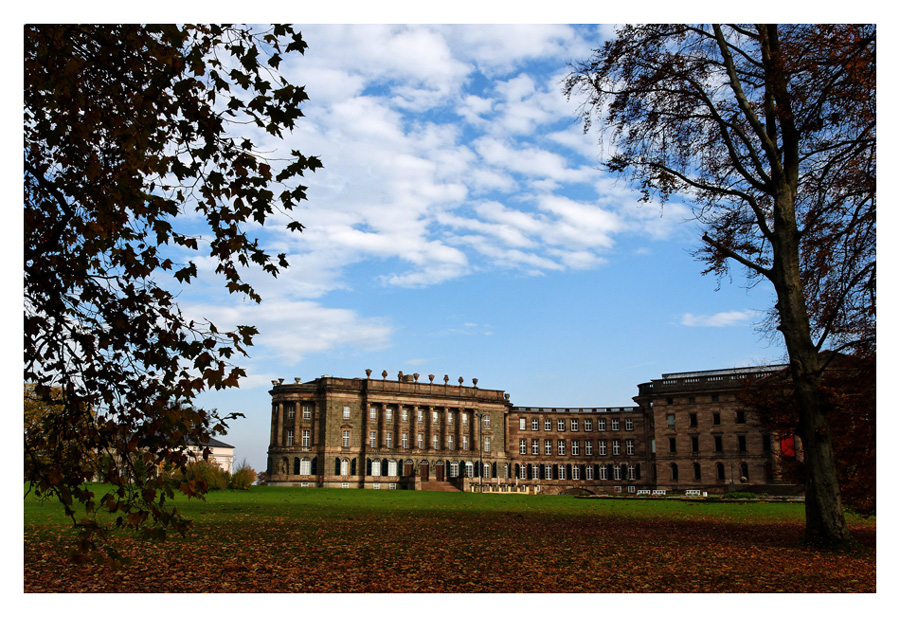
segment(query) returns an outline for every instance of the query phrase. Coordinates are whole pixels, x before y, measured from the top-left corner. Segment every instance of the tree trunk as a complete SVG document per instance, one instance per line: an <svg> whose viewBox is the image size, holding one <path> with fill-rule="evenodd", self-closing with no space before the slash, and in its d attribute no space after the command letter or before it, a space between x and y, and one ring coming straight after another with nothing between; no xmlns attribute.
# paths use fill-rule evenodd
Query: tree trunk
<svg viewBox="0 0 900 617"><path fill-rule="evenodd" d="M790 361L790 368L799 418L799 434L803 448L806 488L805 506L806 514L806 538L808 542L828 546L839 546L851 540L842 509L834 455L830 433L827 425L825 404L820 395L820 366L819 353L812 341L808 313L801 283L792 198L784 193L776 207L776 218L779 214L784 218L776 223L776 232L773 241L773 263L771 278L778 297L778 309L781 323L779 327L784 338Z"/></svg>

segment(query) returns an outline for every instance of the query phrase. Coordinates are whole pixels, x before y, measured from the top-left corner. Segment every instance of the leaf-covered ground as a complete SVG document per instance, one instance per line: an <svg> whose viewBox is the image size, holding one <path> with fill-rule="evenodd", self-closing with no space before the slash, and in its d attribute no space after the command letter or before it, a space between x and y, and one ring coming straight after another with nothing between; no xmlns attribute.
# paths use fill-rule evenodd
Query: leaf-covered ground
<svg viewBox="0 0 900 617"><path fill-rule="evenodd" d="M135 560L116 571L94 564L76 566L66 560L64 548L71 535L57 522L30 523L26 515L24 588L26 592L592 592L875 592L875 523L854 525L854 535L865 548L849 553L818 552L800 545L803 524L789 517L756 522L701 509L671 509L662 515L649 510L638 515L622 515L616 510L587 506L571 507L571 500L559 511L522 500L493 501L490 508L390 505L369 508L348 504L344 509L306 504L291 508L248 503L225 505L208 504L197 512L195 529L187 541L175 540L153 544L126 538L116 540L118 548Z"/></svg>

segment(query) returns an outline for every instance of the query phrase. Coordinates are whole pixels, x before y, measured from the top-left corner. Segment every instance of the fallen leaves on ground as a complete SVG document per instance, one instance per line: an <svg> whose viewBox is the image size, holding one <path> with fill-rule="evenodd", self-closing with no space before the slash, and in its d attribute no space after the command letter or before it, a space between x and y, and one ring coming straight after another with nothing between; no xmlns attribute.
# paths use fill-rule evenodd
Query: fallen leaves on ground
<svg viewBox="0 0 900 617"><path fill-rule="evenodd" d="M577 592L600 593L641 592L875 592L875 528L866 526L853 531L863 550L846 553L822 552L801 546L803 526L795 524L749 524L702 520L676 521L660 519L643 520L492 512L467 516L420 512L348 517L344 520L307 518L198 523L187 539L152 543L124 537L116 547L134 562L115 571L97 564L74 565L65 558L66 533L48 534L46 527L25 530L25 592Z"/></svg>

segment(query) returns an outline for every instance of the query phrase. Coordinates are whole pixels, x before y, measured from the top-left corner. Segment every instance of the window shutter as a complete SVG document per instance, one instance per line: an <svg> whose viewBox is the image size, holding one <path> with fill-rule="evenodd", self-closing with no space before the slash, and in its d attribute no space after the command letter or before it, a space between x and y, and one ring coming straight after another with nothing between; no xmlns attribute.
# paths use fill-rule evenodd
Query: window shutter
<svg viewBox="0 0 900 617"><path fill-rule="evenodd" d="M317 457L314 457L311 462L311 475L316 475L317 473Z"/></svg>
<svg viewBox="0 0 900 617"><path fill-rule="evenodd" d="M357 475L356 467L357 463L356 458L352 458L350 462L350 475L354 475L353 476Z"/></svg>
<svg viewBox="0 0 900 617"><path fill-rule="evenodd" d="M366 461L366 476L371 476L372 468L372 464L371 459L367 458Z"/></svg>
<svg viewBox="0 0 900 617"><path fill-rule="evenodd" d="M335 458L335 475L340 475L340 467L341 463L339 458Z"/></svg>
<svg viewBox="0 0 900 617"><path fill-rule="evenodd" d="M640 480L641 478L641 467L639 463L635 465L635 467L636 479Z"/></svg>

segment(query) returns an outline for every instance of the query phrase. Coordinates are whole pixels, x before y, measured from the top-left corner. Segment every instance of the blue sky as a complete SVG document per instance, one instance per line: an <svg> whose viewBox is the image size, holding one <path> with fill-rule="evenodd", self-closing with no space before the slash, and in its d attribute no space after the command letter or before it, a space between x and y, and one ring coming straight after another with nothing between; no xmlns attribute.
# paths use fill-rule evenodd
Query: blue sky
<svg viewBox="0 0 900 617"><path fill-rule="evenodd" d="M199 404L244 413L224 438L256 469L264 468L269 431L271 379L327 376L362 377L365 370L429 374L508 391L514 405L615 406L631 404L637 385L667 372L744 366L783 360L783 349L755 329L772 298L767 287L746 289L743 273L735 270L732 282L701 276L702 266L689 255L700 238L686 206L639 204L635 190L601 170L598 134L584 134L577 120L577 102L565 100L560 83L573 61L585 58L610 32L606 26L301 26L308 53L283 67L285 73L308 90L305 118L284 144L268 143L265 148L293 148L321 158L325 168L307 177L308 200L293 216L307 227L301 235L282 231L276 221L257 230L263 244L287 255L292 267L276 279L249 274L264 299L259 306L228 295L211 275L209 262L200 259L201 282L183 291L180 304L189 316L210 319L220 327L251 323L261 330L249 358L240 363L249 373L240 390L203 394Z"/></svg>

